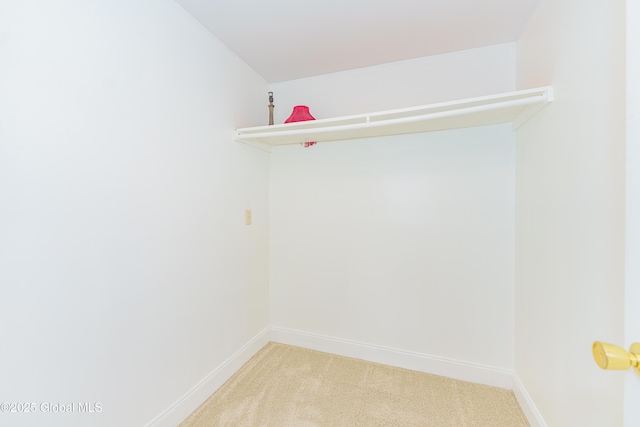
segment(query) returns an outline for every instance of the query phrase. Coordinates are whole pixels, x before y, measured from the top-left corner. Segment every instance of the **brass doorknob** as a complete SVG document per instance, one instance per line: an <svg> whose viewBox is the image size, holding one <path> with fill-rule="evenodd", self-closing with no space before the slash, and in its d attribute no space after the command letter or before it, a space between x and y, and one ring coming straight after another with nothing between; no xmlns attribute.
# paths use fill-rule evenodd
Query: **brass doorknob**
<svg viewBox="0 0 640 427"><path fill-rule="evenodd" d="M592 349L594 359L600 368L610 370L625 370L633 367L637 374L640 375L640 343L633 343L630 348L629 352L618 346L611 344L600 342L594 342Z"/></svg>

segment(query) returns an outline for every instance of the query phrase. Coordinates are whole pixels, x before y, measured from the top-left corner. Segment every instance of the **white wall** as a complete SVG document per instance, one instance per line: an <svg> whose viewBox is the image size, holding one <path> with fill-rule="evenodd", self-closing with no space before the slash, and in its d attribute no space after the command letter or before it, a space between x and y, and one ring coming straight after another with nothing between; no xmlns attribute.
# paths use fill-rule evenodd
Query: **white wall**
<svg viewBox="0 0 640 427"><path fill-rule="evenodd" d="M100 414L0 414L0 425L97 426L139 426L158 415L268 325L268 155L232 141L232 129L264 120L267 84L171 0L112 0L72 1L12 0L0 2L0 290L0 319L2 338L0 357L0 402L62 403L101 402ZM254 226L244 226L244 208L253 208Z"/></svg>
<svg viewBox="0 0 640 427"><path fill-rule="evenodd" d="M624 0L596 0L585 2L542 0L518 44L518 88L552 84L556 95L554 102L517 132L516 194L516 331L515 362L516 372L549 426L622 426L622 373L601 371L594 363L591 353L592 342L596 340L623 344L625 123Z"/></svg>
<svg viewBox="0 0 640 427"><path fill-rule="evenodd" d="M299 146L276 147L271 154L270 197L271 237L271 317L273 326L503 368L512 368L513 338L514 186L515 136L508 124L488 127L396 137L325 143L306 149ZM271 85L279 105L308 104L313 112L327 111L326 115L367 111L497 93L513 90L514 45L505 45ZM398 93L379 90L379 86L399 84ZM377 94L371 105L360 98L365 93Z"/></svg>

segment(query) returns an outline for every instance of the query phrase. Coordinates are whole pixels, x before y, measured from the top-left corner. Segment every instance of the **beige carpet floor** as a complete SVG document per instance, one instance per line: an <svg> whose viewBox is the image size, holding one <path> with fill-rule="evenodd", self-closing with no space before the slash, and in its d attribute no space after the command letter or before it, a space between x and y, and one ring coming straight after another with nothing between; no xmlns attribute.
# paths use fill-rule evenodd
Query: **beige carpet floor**
<svg viewBox="0 0 640 427"><path fill-rule="evenodd" d="M362 427L525 427L529 425L511 391L363 361L270 342L180 425L183 427Z"/></svg>

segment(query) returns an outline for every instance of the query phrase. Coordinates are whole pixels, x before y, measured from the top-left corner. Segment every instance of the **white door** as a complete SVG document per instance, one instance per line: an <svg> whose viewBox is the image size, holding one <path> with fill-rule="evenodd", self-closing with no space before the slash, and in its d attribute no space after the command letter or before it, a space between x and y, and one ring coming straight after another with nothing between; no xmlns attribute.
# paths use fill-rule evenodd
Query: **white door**
<svg viewBox="0 0 640 427"><path fill-rule="evenodd" d="M627 53L627 122L626 183L626 209L625 312L625 346L627 350L632 342L640 342L640 25L640 0L627 0L627 25L626 29ZM625 403L624 407L625 415L625 427L640 427L640 377L630 371L626 376L625 383Z"/></svg>

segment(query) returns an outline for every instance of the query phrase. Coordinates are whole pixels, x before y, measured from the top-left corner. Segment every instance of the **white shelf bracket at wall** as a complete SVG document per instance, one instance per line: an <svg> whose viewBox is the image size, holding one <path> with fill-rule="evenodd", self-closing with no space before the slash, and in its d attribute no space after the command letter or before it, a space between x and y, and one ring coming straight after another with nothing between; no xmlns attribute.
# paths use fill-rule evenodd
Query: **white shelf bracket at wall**
<svg viewBox="0 0 640 427"><path fill-rule="evenodd" d="M531 118L537 114L540 110L553 101L553 87L548 87L544 94L544 102L537 103L530 106L519 114L512 122L512 127L514 131L519 129L523 125Z"/></svg>

